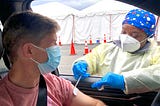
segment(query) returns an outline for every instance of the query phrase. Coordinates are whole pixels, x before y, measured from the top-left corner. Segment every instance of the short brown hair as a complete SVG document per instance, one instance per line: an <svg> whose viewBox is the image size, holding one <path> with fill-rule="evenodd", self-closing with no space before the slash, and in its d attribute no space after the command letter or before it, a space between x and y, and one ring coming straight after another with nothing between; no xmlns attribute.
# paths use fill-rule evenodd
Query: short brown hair
<svg viewBox="0 0 160 106"><path fill-rule="evenodd" d="M39 44L40 41L47 35L54 33L56 33L60 28L57 22L52 19L49 18L33 12L31 11L23 11L25 12L16 13L9 17L6 22L5 21L4 28L2 34L2 39L3 45L7 54L12 62L13 62L14 58L17 57L17 53L16 52L20 44L27 42L30 42L34 44Z"/></svg>

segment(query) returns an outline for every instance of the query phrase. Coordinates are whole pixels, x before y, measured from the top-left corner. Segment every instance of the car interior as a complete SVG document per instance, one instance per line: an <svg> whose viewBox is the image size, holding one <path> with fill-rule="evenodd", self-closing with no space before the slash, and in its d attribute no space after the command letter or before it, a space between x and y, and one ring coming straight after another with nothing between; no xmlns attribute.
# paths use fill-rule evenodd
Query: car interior
<svg viewBox="0 0 160 106"><path fill-rule="evenodd" d="M151 106L151 103L153 106L157 106L160 105L160 93L156 92L149 92L138 94L127 94L129 95L124 94L124 92L118 89L114 89L107 86L104 87L104 90L99 90L91 88L91 84L96 81L97 81L102 77L97 77L93 76L93 77L88 78L80 82L77 87L80 90L86 94L92 97L97 98L105 102L107 105L112 106ZM3 26L5 22L5 21L12 13L21 11L32 10L30 5L33 0L1 0L0 3L0 20ZM157 15L158 16L160 16L160 0L116 0L118 1L133 5L138 7L149 11ZM8 68L9 70L10 66L9 61L7 56L5 52L3 51L2 38L1 36L2 30L0 32L0 57L3 62L4 60L4 63L7 68L2 67L1 69L4 69L6 73ZM71 81L75 86L76 81L73 76L74 75L68 75L60 74L57 67L56 71L53 71L53 75L54 74L65 79ZM45 90L45 83L42 78L42 81L40 82L42 86ZM45 98L40 98L40 101L42 101L47 98L44 97L46 96L42 96ZM41 95L46 95L42 93Z"/></svg>

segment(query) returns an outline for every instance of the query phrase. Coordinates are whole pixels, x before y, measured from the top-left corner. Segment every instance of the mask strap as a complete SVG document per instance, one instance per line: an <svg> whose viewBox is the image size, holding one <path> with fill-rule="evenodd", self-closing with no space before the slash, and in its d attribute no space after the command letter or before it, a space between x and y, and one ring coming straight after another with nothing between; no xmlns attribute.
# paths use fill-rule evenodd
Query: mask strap
<svg viewBox="0 0 160 106"><path fill-rule="evenodd" d="M151 35L144 39L145 40L140 41L140 43L141 43L150 38L153 34L151 34Z"/></svg>
<svg viewBox="0 0 160 106"><path fill-rule="evenodd" d="M30 59L37 64L41 64L39 62L31 58Z"/></svg>
<svg viewBox="0 0 160 106"><path fill-rule="evenodd" d="M37 46L33 44L33 46L43 51L45 51L45 49Z"/></svg>

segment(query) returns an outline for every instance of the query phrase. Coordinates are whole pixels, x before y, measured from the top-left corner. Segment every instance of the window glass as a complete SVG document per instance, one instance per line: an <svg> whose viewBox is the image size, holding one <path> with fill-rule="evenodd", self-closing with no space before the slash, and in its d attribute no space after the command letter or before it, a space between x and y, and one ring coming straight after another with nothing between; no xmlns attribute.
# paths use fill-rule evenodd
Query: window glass
<svg viewBox="0 0 160 106"><path fill-rule="evenodd" d="M120 33L121 32L122 22L124 18L124 17L129 10L137 8L131 5L112 0L88 0L90 1L94 1L94 3L90 3L90 5L86 6L87 2L79 4L81 7L72 6L72 0L69 2L61 2L66 0L36 0L32 2L31 7L33 11L49 17L57 21L62 29L57 33L57 44L60 45L61 51L62 56L60 66L59 64L59 69L60 73L72 74L72 63L77 59L85 54L85 41L87 41L88 45L87 44L89 53L95 47L101 43L106 42L104 41L109 42L112 40L112 36L114 36ZM90 45L90 41L92 41L93 45ZM73 44L75 45L72 45L72 39L73 40ZM77 1L76 4L78 4Z"/></svg>

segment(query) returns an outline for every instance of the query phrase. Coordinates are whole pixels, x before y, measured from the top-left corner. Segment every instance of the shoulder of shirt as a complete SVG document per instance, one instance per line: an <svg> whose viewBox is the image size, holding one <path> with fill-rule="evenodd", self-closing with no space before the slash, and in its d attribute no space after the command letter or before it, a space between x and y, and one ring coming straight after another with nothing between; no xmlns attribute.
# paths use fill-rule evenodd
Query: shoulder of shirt
<svg viewBox="0 0 160 106"><path fill-rule="evenodd" d="M69 82L71 82L61 77L55 75L51 73L47 73L49 74L45 74L43 75L46 80L53 80L62 81L65 82L63 81Z"/></svg>

